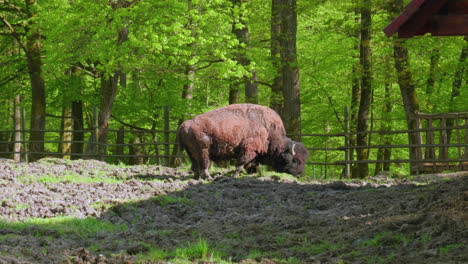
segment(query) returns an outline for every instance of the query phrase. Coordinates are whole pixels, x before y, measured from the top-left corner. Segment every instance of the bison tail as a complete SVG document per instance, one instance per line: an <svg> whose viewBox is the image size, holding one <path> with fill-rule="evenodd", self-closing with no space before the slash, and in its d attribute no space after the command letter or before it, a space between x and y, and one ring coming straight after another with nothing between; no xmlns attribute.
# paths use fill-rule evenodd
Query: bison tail
<svg viewBox="0 0 468 264"><path fill-rule="evenodd" d="M176 142L178 143L179 147L179 151L182 152L185 148L185 146L184 146L182 138L183 138L183 131L182 133L183 128L181 127L179 127L179 129L176 135Z"/></svg>

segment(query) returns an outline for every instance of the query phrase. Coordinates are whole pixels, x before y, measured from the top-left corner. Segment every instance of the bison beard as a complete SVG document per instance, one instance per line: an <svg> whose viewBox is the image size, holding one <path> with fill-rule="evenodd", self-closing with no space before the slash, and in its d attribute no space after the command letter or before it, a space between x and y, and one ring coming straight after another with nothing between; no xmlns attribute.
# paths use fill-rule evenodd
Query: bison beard
<svg viewBox="0 0 468 264"><path fill-rule="evenodd" d="M216 161L236 159L236 167L234 178L239 175L241 169L246 165L264 164L272 166L277 172L284 172L298 176L304 171L304 165L309 153L301 143L295 142L286 137L282 120L277 113L267 107L251 104L235 104L207 112L184 122L179 128L178 137L181 150L186 149L192 163L192 170L195 174L195 178L203 177L210 178L209 170L210 160Z"/></svg>

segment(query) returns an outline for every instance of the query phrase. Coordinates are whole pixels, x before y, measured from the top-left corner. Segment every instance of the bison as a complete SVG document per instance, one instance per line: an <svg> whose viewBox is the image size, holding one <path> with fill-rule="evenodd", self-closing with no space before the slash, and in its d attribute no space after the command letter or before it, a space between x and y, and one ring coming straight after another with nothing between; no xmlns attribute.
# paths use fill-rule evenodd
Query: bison
<svg viewBox="0 0 468 264"><path fill-rule="evenodd" d="M293 141L286 137L284 125L279 115L270 108L253 104L234 104L204 113L182 123L178 132L178 138L180 149L187 152L192 163L191 168L197 178L211 178L209 173L210 161L218 161L236 159L236 168L233 177L237 177L243 167L247 165L251 167L260 164L268 165L278 172L283 172L298 176L303 173L306 160L309 154L303 144Z"/></svg>

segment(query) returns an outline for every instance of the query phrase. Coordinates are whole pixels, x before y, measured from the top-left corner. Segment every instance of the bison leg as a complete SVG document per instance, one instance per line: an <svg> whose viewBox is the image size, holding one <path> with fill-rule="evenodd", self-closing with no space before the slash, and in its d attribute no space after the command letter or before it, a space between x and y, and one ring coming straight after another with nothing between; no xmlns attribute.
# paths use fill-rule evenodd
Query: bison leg
<svg viewBox="0 0 468 264"><path fill-rule="evenodd" d="M191 151L187 150L186 151L191 161L191 169L194 174L194 178L197 179L201 178L200 177L200 168L199 163L195 157L192 153Z"/></svg>
<svg viewBox="0 0 468 264"><path fill-rule="evenodd" d="M236 163L236 169L233 175L234 178L238 177L240 173L240 171L244 168L245 164L247 164L254 160L257 155L255 152L248 151L242 155L238 158L238 159Z"/></svg>
<svg viewBox="0 0 468 264"><path fill-rule="evenodd" d="M200 171L205 179L211 179L211 177L208 170L210 167L210 165L209 152L207 148L201 150L201 159L199 165L200 165L199 167Z"/></svg>
<svg viewBox="0 0 468 264"><path fill-rule="evenodd" d="M239 175L241 170L243 169L244 165L236 165L236 169L233 175L234 178L237 178Z"/></svg>

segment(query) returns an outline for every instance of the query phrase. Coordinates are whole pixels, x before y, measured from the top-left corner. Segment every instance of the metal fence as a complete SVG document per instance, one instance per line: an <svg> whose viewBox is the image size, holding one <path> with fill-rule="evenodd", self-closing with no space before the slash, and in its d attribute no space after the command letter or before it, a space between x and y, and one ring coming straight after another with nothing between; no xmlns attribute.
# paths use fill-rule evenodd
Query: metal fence
<svg viewBox="0 0 468 264"><path fill-rule="evenodd" d="M29 161L31 156L52 157L64 157L73 159L88 158L93 158L109 162L121 162L130 164L141 163L143 162L132 162L131 158L142 158L145 163L152 162L150 163L169 165L169 160L175 158L185 158L185 156L179 153L173 154L175 143L176 130L139 130L107 129L108 138L107 143L96 142L92 136L95 132L93 128L83 130L43 130L46 139L42 142L27 140L30 130L0 130L0 156L4 158L10 158L14 159L15 156L22 161ZM80 133L84 136L85 140L78 141L74 140L61 140L62 133L68 133L73 134ZM29 143L42 143L45 145L45 151L41 152L34 152L29 150ZM59 149L61 144L69 144L68 151L60 152ZM5 140L5 138L14 138L14 134L21 134L21 140ZM98 148L102 147L107 151L101 152L94 150L88 151L91 146ZM78 152L72 152L73 145L81 145L78 149L83 150ZM121 141L127 143L117 143L118 137L124 137ZM15 145L20 146L15 148Z"/></svg>
<svg viewBox="0 0 468 264"><path fill-rule="evenodd" d="M437 172L447 170L468 170L468 112L459 114L423 115L417 116L421 124L420 128L413 130L377 130L362 132L370 136L386 137L385 136L400 137L392 142L403 142L395 144L384 144L372 143L365 146L353 146L350 139L360 133L349 131L349 124L345 124L345 129L341 133L301 134L302 138L311 155L306 166L315 173L316 167L320 166L321 174L333 171L332 175L339 174L343 177L350 177L352 165L363 163L375 166L385 164L406 164L412 171L421 172ZM28 145L33 142L26 139L31 131L27 130L6 130L0 131L0 157L27 161L29 156L34 155L44 157L62 157L74 159L85 158L93 158L113 163L137 164L146 163L172 166L185 158L184 154L177 151L176 130L165 130L107 129L107 143L99 143L91 139L95 129L87 129L78 131L45 130L45 152L32 152L28 150ZM366 149L371 152L385 149L399 151L390 158L379 157L375 153L366 160L356 160L352 154L358 149ZM83 133L85 140L80 141L68 140L61 140L62 133ZM417 133L421 139L418 144L409 144L407 139L408 135ZM90 145L104 148L105 152L85 152ZM409 150L417 150L420 155L416 158L409 158ZM59 151L60 144L70 144L68 151ZM72 152L74 145L81 145L79 152ZM307 143L315 141L328 142L323 144Z"/></svg>

